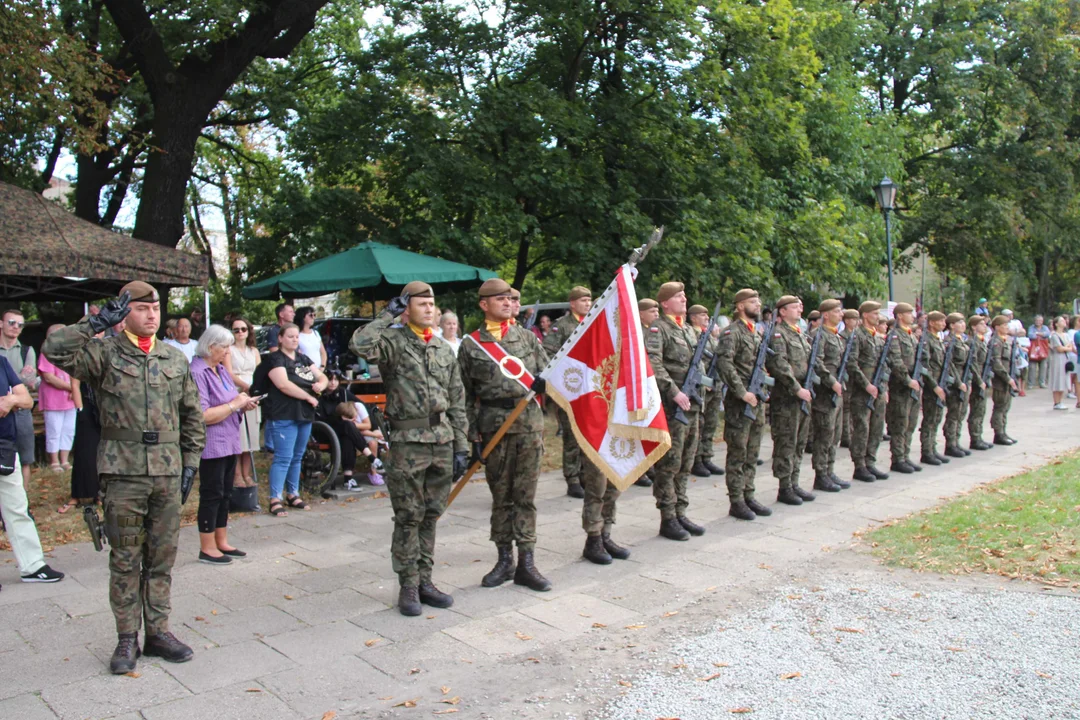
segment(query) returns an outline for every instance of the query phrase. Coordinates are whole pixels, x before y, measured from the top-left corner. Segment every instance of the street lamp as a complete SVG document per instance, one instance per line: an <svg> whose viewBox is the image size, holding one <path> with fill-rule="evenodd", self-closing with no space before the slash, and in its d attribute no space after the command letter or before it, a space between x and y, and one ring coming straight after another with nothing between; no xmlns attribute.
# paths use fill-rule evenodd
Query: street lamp
<svg viewBox="0 0 1080 720"><path fill-rule="evenodd" d="M876 198L884 216L886 233L888 274L888 301L893 302L893 275L891 241L890 213L894 208L894 203L897 191L897 187L886 175L881 182L874 189Z"/></svg>

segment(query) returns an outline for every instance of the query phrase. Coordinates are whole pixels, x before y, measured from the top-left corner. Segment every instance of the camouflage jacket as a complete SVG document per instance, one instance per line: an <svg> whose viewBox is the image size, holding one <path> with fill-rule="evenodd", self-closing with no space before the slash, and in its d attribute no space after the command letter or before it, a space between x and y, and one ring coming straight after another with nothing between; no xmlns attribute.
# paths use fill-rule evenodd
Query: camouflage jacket
<svg viewBox="0 0 1080 720"><path fill-rule="evenodd" d="M138 476L179 476L183 467L198 467L205 440L205 425L198 391L185 356L178 350L158 340L148 354L141 351L123 334L96 342L88 322L83 321L54 332L45 341L41 351L54 364L94 389L103 436L99 446L97 460L98 472L104 474ZM179 440L145 444L140 440L118 440L108 438L109 430L141 432L179 433Z"/></svg>
<svg viewBox="0 0 1080 720"><path fill-rule="evenodd" d="M578 327L580 324L573 312L568 312L557 320L543 340L543 348L549 357L555 355L570 336Z"/></svg>
<svg viewBox="0 0 1080 720"><path fill-rule="evenodd" d="M681 328L670 317L662 314L650 327L645 336L645 344L648 355L661 395L668 410L674 410L674 399L681 390L690 367L697 341L696 331L686 321Z"/></svg>
<svg viewBox="0 0 1080 720"><path fill-rule="evenodd" d="M1010 359L1015 339L1009 338L1002 340L999 336L993 344L992 353L992 367L993 371L992 382L994 388L1000 390L1008 389L1010 380L1009 371Z"/></svg>
<svg viewBox="0 0 1080 720"><path fill-rule="evenodd" d="M871 384L885 342L885 338L876 334L872 334L862 325L856 330L852 341L857 343L852 349L847 368L850 381L849 387L864 392L867 386ZM888 368L886 370L884 381L888 382Z"/></svg>
<svg viewBox="0 0 1080 720"><path fill-rule="evenodd" d="M357 330L349 343L350 350L370 363L377 364L386 387L386 417L390 424L390 441L441 444L453 442L455 452L467 452L465 394L458 365L451 347L438 336L433 336L427 344L406 326L396 325L393 318L383 316ZM394 429L394 421L418 420L441 413L441 420L436 426L401 429Z"/></svg>
<svg viewBox="0 0 1080 720"><path fill-rule="evenodd" d="M762 338L756 330L750 328L740 319L735 319L721 334L719 342L719 375L731 394L741 399L746 392L754 367Z"/></svg>
<svg viewBox="0 0 1080 720"><path fill-rule="evenodd" d="M818 333L824 333L819 351L819 357L821 361L821 369L819 373L821 379L819 387L830 387L839 379L836 377L846 344L846 337L840 333L832 331L822 325L811 332L811 340L815 339Z"/></svg>
<svg viewBox="0 0 1080 720"><path fill-rule="evenodd" d="M766 357L766 367L769 373L776 381L774 396L779 400L794 398L805 380L809 369L809 361L812 348L809 338L798 329L784 322L779 322L775 327L771 344L774 353ZM816 363L815 372L818 376L824 378L827 374L821 362L821 353L819 348L819 356Z"/></svg>
<svg viewBox="0 0 1080 720"><path fill-rule="evenodd" d="M970 352L970 348L964 337L954 335L951 339L953 343L953 350L951 360L950 381L948 390L955 390L958 394L960 391L960 386L962 382L964 369ZM976 372L973 367L972 374Z"/></svg>
<svg viewBox="0 0 1080 720"><path fill-rule="evenodd" d="M987 345L987 339L973 335L970 339L970 346L971 350L975 355L972 365L971 382L971 387L980 387L980 378L985 362L988 348Z"/></svg>
<svg viewBox="0 0 1080 720"><path fill-rule="evenodd" d="M486 405L483 401L518 400L529 392L518 382L505 376L499 367L469 336L462 338L457 358L464 387L470 440L477 441L496 432L514 408ZM511 324L499 344L507 354L518 358L534 377L546 366L549 359L540 342L532 332ZM512 433L543 432L544 427L542 411L537 403L532 401L507 432ZM480 339L485 342L495 342L495 338L483 326L479 331Z"/></svg>
<svg viewBox="0 0 1080 720"><path fill-rule="evenodd" d="M908 386L914 367L918 341L912 332L898 326L893 331L895 338L890 349L890 387L899 389Z"/></svg>
<svg viewBox="0 0 1080 720"><path fill-rule="evenodd" d="M924 363L927 373L923 379L924 388L929 391L933 391L937 387L944 361L945 352L943 343L934 332L927 329L923 332L928 333L926 346L924 352Z"/></svg>

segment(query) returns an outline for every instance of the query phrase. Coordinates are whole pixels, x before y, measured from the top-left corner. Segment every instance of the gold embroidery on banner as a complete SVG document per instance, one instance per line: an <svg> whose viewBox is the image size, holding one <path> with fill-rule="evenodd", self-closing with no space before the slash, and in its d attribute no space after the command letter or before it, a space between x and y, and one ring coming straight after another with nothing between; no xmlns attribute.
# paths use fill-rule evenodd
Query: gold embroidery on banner
<svg viewBox="0 0 1080 720"><path fill-rule="evenodd" d="M615 374L617 367L617 355L611 355L599 363L594 375L592 377L592 389L604 399L609 409L609 414L613 407L615 399L616 390L615 385Z"/></svg>
<svg viewBox="0 0 1080 720"><path fill-rule="evenodd" d="M569 394L578 395L582 392L584 384L584 373L580 368L571 366L566 368L563 374L563 384Z"/></svg>
<svg viewBox="0 0 1080 720"><path fill-rule="evenodd" d="M609 442L608 449L610 455L616 459L621 460L627 460L634 456L636 447L636 443L626 438L622 437L612 436Z"/></svg>

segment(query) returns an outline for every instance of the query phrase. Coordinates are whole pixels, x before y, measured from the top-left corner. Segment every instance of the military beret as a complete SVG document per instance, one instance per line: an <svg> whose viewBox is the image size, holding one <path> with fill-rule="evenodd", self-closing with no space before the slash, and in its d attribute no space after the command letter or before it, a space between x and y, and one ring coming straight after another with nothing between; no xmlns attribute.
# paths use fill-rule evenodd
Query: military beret
<svg viewBox="0 0 1080 720"><path fill-rule="evenodd" d="M743 289L737 292L734 297L733 303L736 304L759 296L758 292L752 289L746 288L748 289Z"/></svg>
<svg viewBox="0 0 1080 720"><path fill-rule="evenodd" d="M821 312L818 310L811 310L807 317L808 321L812 322L818 320L821 316Z"/></svg>
<svg viewBox="0 0 1080 720"><path fill-rule="evenodd" d="M775 305L776 311L788 305L793 304L800 302L800 300L797 296L791 295L785 295L778 299Z"/></svg>
<svg viewBox="0 0 1080 720"><path fill-rule="evenodd" d="M855 320L861 317L858 310L851 308L845 310L843 316L844 320Z"/></svg>
<svg viewBox="0 0 1080 720"><path fill-rule="evenodd" d="M684 284L680 282L673 281L662 284L657 293L656 298L659 304L668 300L680 292L684 291Z"/></svg>
<svg viewBox="0 0 1080 720"><path fill-rule="evenodd" d="M871 312L877 311L881 309L881 304L876 301L869 300L863 302L858 309L860 315Z"/></svg>
<svg viewBox="0 0 1080 720"><path fill-rule="evenodd" d="M826 299L821 302L818 308L819 312L824 313L843 307L841 301L837 299Z"/></svg>
<svg viewBox="0 0 1080 720"><path fill-rule="evenodd" d="M405 285L402 291L402 295L409 295L409 297L434 297L433 289L430 285L422 281L412 281Z"/></svg>
<svg viewBox="0 0 1080 720"><path fill-rule="evenodd" d="M119 295L123 295L127 291L130 295L130 302L160 302L160 297L156 289L148 283L141 281L132 281L121 288Z"/></svg>
<svg viewBox="0 0 1080 720"><path fill-rule="evenodd" d="M985 316L979 315L974 315L968 318L968 327L972 328L976 327L979 323L983 323L986 319Z"/></svg>
<svg viewBox="0 0 1080 720"><path fill-rule="evenodd" d="M572 288L567 299L571 302L583 298L591 298L592 294L590 290L583 286L577 286Z"/></svg>
<svg viewBox="0 0 1080 720"><path fill-rule="evenodd" d="M506 295L510 295L512 288L507 282L499 278L491 278L483 283L480 287L478 293L480 298L486 298Z"/></svg>
<svg viewBox="0 0 1080 720"><path fill-rule="evenodd" d="M894 316L901 313L910 313L914 312L914 307L909 304L904 302L900 302L894 306L893 311Z"/></svg>
<svg viewBox="0 0 1080 720"><path fill-rule="evenodd" d="M510 293L512 298L516 299L520 299L521 295L520 291L516 288L511 287Z"/></svg>
<svg viewBox="0 0 1080 720"><path fill-rule="evenodd" d="M687 314L688 316L700 314L708 314L708 309L702 305L696 304L688 308Z"/></svg>
<svg viewBox="0 0 1080 720"><path fill-rule="evenodd" d="M965 322L965 317L961 313L957 312L953 312L948 315L946 319L947 323L951 325L958 322Z"/></svg>
<svg viewBox="0 0 1080 720"><path fill-rule="evenodd" d="M638 305L639 312L642 312L658 308L659 307L658 303L654 300L650 298L643 298L639 300Z"/></svg>
<svg viewBox="0 0 1080 720"><path fill-rule="evenodd" d="M927 313L927 319L930 321L942 321L946 319L946 317L944 313L935 310Z"/></svg>
<svg viewBox="0 0 1080 720"><path fill-rule="evenodd" d="M996 315L991 322L991 327L995 328L1001 325L1007 325L1009 322L1009 318L1004 315Z"/></svg>

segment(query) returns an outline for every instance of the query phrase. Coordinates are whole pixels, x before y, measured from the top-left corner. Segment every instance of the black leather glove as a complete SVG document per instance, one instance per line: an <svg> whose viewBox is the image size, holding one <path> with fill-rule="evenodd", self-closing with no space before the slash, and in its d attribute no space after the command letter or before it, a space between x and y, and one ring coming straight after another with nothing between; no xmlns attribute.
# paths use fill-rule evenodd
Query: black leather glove
<svg viewBox="0 0 1080 720"><path fill-rule="evenodd" d="M535 394L540 395L544 394L546 390L546 381L543 377L536 376L531 386L531 389Z"/></svg>
<svg viewBox="0 0 1080 720"><path fill-rule="evenodd" d="M472 443L472 456L469 463L478 462L484 465L484 461L482 453L483 445L481 442L477 441Z"/></svg>
<svg viewBox="0 0 1080 720"><path fill-rule="evenodd" d="M195 476L197 472L197 468L192 466L185 466L182 471L181 480L181 498L182 504L185 504L189 496L193 486Z"/></svg>
<svg viewBox="0 0 1080 720"><path fill-rule="evenodd" d="M455 452L453 459L453 474L455 479L462 477L466 472L470 465L467 452L462 451L460 452Z"/></svg>
<svg viewBox="0 0 1080 720"><path fill-rule="evenodd" d="M88 322L95 334L103 332L121 322L129 313L130 292L125 291L119 298L111 299L100 309L99 314L90 316Z"/></svg>
<svg viewBox="0 0 1080 720"><path fill-rule="evenodd" d="M391 316L395 318L401 315L408 307L410 297L408 293L403 293L403 294L390 300L387 305L386 310Z"/></svg>

